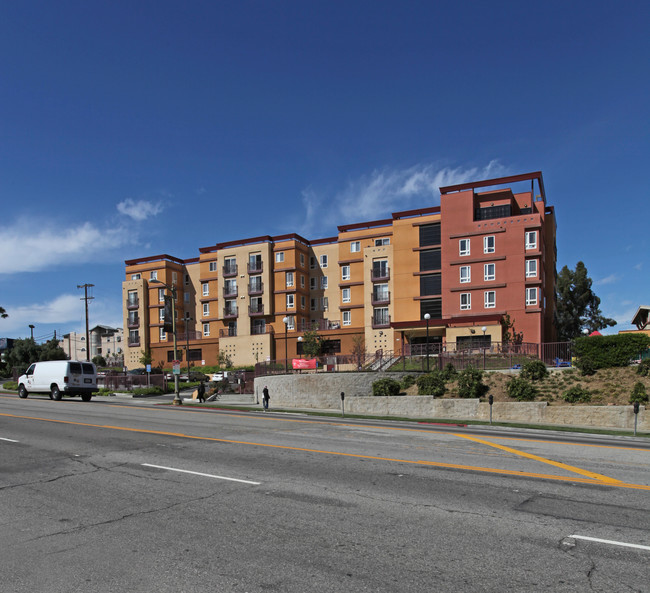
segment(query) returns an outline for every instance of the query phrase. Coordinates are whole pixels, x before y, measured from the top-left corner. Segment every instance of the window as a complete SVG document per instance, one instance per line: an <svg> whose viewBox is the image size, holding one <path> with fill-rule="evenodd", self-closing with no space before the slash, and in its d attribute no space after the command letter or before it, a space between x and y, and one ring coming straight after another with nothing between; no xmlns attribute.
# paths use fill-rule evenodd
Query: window
<svg viewBox="0 0 650 593"><path fill-rule="evenodd" d="M286 307L287 309L291 309L295 308L295 295L293 294L287 294L286 297Z"/></svg>
<svg viewBox="0 0 650 593"><path fill-rule="evenodd" d="M300 266L304 268L305 266L305 256L304 252L299 254Z"/></svg>
<svg viewBox="0 0 650 593"><path fill-rule="evenodd" d="M323 276L322 278L321 276L321 289L325 290L326 289L328 288L328 278L327 276Z"/></svg>
<svg viewBox="0 0 650 593"><path fill-rule="evenodd" d="M288 315L287 330L294 330L295 324L295 319L293 315L289 316Z"/></svg>
<svg viewBox="0 0 650 593"><path fill-rule="evenodd" d="M209 283L205 282L207 283L202 283L202 296L209 296Z"/></svg>
<svg viewBox="0 0 650 593"><path fill-rule="evenodd" d="M351 311L347 310L342 312L342 322L344 326L349 325L351 325Z"/></svg>
<svg viewBox="0 0 650 593"><path fill-rule="evenodd" d="M353 252L360 252L360 241L350 242L350 251Z"/></svg>
<svg viewBox="0 0 650 593"><path fill-rule="evenodd" d="M305 288L305 277L302 273L300 276L300 282L301 288Z"/></svg>
<svg viewBox="0 0 650 593"><path fill-rule="evenodd" d="M321 300L321 308L323 311L327 311L328 309L328 297L322 297Z"/></svg>
<svg viewBox="0 0 650 593"><path fill-rule="evenodd" d="M495 291L486 291L484 294L484 307L487 308L495 308L496 304L496 295Z"/></svg>
<svg viewBox="0 0 650 593"><path fill-rule="evenodd" d="M471 293L461 293L460 298L460 309L463 310L470 310L471 308Z"/></svg>
<svg viewBox="0 0 650 593"><path fill-rule="evenodd" d="M491 281L495 280L495 265L494 263L484 264L484 280L487 281Z"/></svg>
<svg viewBox="0 0 650 593"><path fill-rule="evenodd" d="M154 280L158 279L158 275L156 270L150 272L150 279L152 280Z"/></svg>
<svg viewBox="0 0 650 593"><path fill-rule="evenodd" d="M440 222L428 225L423 225L419 227L419 246L422 247L432 245L439 245L441 242L441 227Z"/></svg>
<svg viewBox="0 0 650 593"><path fill-rule="evenodd" d="M526 306L533 306L537 305L538 298L537 289L538 288L526 288Z"/></svg>
<svg viewBox="0 0 650 593"><path fill-rule="evenodd" d="M441 295L441 274L436 274L420 275L420 296ZM386 286L386 291L389 285L385 285L375 285L378 286Z"/></svg>
<svg viewBox="0 0 650 593"><path fill-rule="evenodd" d="M275 261L276 263L280 263L284 262L284 252L276 252L275 257Z"/></svg>
<svg viewBox="0 0 650 593"><path fill-rule="evenodd" d="M294 285L294 273L292 272L286 272L285 276L286 286L287 287L293 287Z"/></svg>
<svg viewBox="0 0 650 593"><path fill-rule="evenodd" d="M164 322L165 315L165 311L164 308L160 308L162 309L159 309L159 320L160 322Z"/></svg>
<svg viewBox="0 0 650 593"><path fill-rule="evenodd" d="M526 260L526 278L532 278L537 277L537 260L532 259L534 260Z"/></svg>
<svg viewBox="0 0 650 593"><path fill-rule="evenodd" d="M317 309L317 302L318 302L316 298L311 298L310 301L310 310L312 311L316 311Z"/></svg>
<svg viewBox="0 0 650 593"><path fill-rule="evenodd" d="M139 280L141 279L141 275L139 274L134 274L131 276L131 280Z"/></svg>
<svg viewBox="0 0 650 593"><path fill-rule="evenodd" d="M237 274L237 268L236 257L224 258L224 267L223 272L228 275ZM215 266L214 271L217 271L217 265L215 261Z"/></svg>
<svg viewBox="0 0 650 593"><path fill-rule="evenodd" d="M346 288L342 289L342 301L343 303L347 303L351 302L351 289L349 288Z"/></svg>
<svg viewBox="0 0 650 593"><path fill-rule="evenodd" d="M388 245L390 244L390 239L388 238L382 238L378 239L375 239L375 246L379 246Z"/></svg>
<svg viewBox="0 0 650 593"><path fill-rule="evenodd" d="M466 256L470 255L470 239L461 239L459 242L459 255L462 256Z"/></svg>
<svg viewBox="0 0 650 593"><path fill-rule="evenodd" d="M306 297L303 295L301 295L300 298L301 305L301 309L303 309L303 311L306 307Z"/></svg>
<svg viewBox="0 0 650 593"><path fill-rule="evenodd" d="M190 298L190 293L188 292L184 292L183 296L184 302L185 304L189 304Z"/></svg>
<svg viewBox="0 0 650 593"><path fill-rule="evenodd" d="M185 285L189 285L190 283L190 278L188 274L185 274L184 277L184 281Z"/></svg>
<svg viewBox="0 0 650 593"><path fill-rule="evenodd" d="M216 272L217 270L217 263L216 261L213 261L209 262L209 271L212 272Z"/></svg>
<svg viewBox="0 0 650 593"><path fill-rule="evenodd" d="M342 279L343 281L350 280L350 267L349 265L345 265L341 267L342 273Z"/></svg>
<svg viewBox="0 0 650 593"><path fill-rule="evenodd" d="M177 272L172 272L172 285L176 285L177 283Z"/></svg>
<svg viewBox="0 0 650 593"><path fill-rule="evenodd" d="M425 314L428 313L432 319L442 319L442 298L436 298L434 299L424 299L420 301L420 319L423 319Z"/></svg>
<svg viewBox="0 0 650 593"><path fill-rule="evenodd" d="M310 280L310 289L312 290L316 290L317 286L317 280L315 277L311 277Z"/></svg>
<svg viewBox="0 0 650 593"><path fill-rule="evenodd" d="M313 256L311 256L310 259L310 269L315 269L316 267L316 258Z"/></svg>
<svg viewBox="0 0 650 593"><path fill-rule="evenodd" d="M463 283L469 283L471 280L471 267L469 266L461 266L460 269L460 282Z"/></svg>
<svg viewBox="0 0 650 593"><path fill-rule="evenodd" d="M189 311L186 311L184 315L186 321L190 321L192 320L191 315Z"/></svg>
<svg viewBox="0 0 650 593"><path fill-rule="evenodd" d="M210 324L208 323L203 323L203 336L207 337L210 336Z"/></svg>
<svg viewBox="0 0 650 593"><path fill-rule="evenodd" d="M441 270L441 253L440 249L433 249L431 250L425 250L420 252L420 267L419 271L423 272L426 271Z"/></svg>
<svg viewBox="0 0 650 593"><path fill-rule="evenodd" d="M159 288L158 291L158 301L160 302L164 302L165 293L165 289L161 288Z"/></svg>
<svg viewBox="0 0 650 593"><path fill-rule="evenodd" d="M210 313L209 308L209 303L204 303L203 306L203 317L208 317Z"/></svg>
<svg viewBox="0 0 650 593"><path fill-rule="evenodd" d="M495 251L495 237L493 236L487 236L483 238L484 246L484 253L494 253Z"/></svg>
<svg viewBox="0 0 650 593"><path fill-rule="evenodd" d="M328 255L324 254L320 256L320 266L324 268L327 267L328 267Z"/></svg>
<svg viewBox="0 0 650 593"><path fill-rule="evenodd" d="M525 233L525 249L528 250L537 249L537 231L529 231Z"/></svg>
<svg viewBox="0 0 650 593"><path fill-rule="evenodd" d="M166 333L163 327L160 327L159 330L159 340L162 341L166 341Z"/></svg>

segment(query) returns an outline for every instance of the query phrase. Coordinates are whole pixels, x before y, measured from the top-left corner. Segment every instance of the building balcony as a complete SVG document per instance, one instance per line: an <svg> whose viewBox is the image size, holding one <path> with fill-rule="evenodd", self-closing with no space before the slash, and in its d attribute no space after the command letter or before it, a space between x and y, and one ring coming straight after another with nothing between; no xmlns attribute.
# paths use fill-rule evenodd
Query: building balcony
<svg viewBox="0 0 650 593"><path fill-rule="evenodd" d="M336 330L341 328L340 320L319 319L320 320L316 320L300 323L298 326L298 331L302 332L315 330L318 331Z"/></svg>
<svg viewBox="0 0 650 593"><path fill-rule="evenodd" d="M247 264L247 268L248 274L258 274L262 273L263 269L263 262L261 261L258 261L254 262L250 262Z"/></svg>
<svg viewBox="0 0 650 593"><path fill-rule="evenodd" d="M375 282L386 281L390 280L390 268L387 266L383 267L373 268L371 270L371 281Z"/></svg>
<svg viewBox="0 0 650 593"><path fill-rule="evenodd" d="M226 278L233 277L237 276L238 270L237 264L233 264L235 265L224 265L222 268L222 277Z"/></svg>
<svg viewBox="0 0 650 593"><path fill-rule="evenodd" d="M229 328L219 329L219 338L236 337L237 335L237 329L236 327L233 327Z"/></svg>
<svg viewBox="0 0 650 593"><path fill-rule="evenodd" d="M126 302L126 306L127 310L139 309L139 298L128 298Z"/></svg>
<svg viewBox="0 0 650 593"><path fill-rule="evenodd" d="M250 305L249 308L249 316L260 316L264 315L264 304L259 304L257 305Z"/></svg>
<svg viewBox="0 0 650 593"><path fill-rule="evenodd" d="M194 330L190 330L187 332L179 332L177 335L177 341L182 342L202 339L203 335L202 333Z"/></svg>
<svg viewBox="0 0 650 593"><path fill-rule="evenodd" d="M127 328L130 329L135 329L139 328L140 324L139 317L137 317L133 319L128 319L127 324Z"/></svg>
<svg viewBox="0 0 650 593"><path fill-rule="evenodd" d="M238 317L238 308L236 307L232 307L228 308L224 308L223 311L223 319L234 319Z"/></svg>
<svg viewBox="0 0 650 593"><path fill-rule="evenodd" d="M390 291L385 291L387 292L383 292L377 293L373 292L371 298L371 303L373 306L382 305L386 305L390 303Z"/></svg>
<svg viewBox="0 0 650 593"><path fill-rule="evenodd" d="M238 287L236 286L232 287L224 286L223 291L223 297L226 298L236 298L238 295Z"/></svg>
<svg viewBox="0 0 650 593"><path fill-rule="evenodd" d="M248 286L248 295L258 295L263 294L264 290L264 286L262 282L258 283L249 283Z"/></svg>
<svg viewBox="0 0 650 593"><path fill-rule="evenodd" d="M251 335L256 335L273 334L275 329L270 325L267 324L263 325L251 325Z"/></svg>
<svg viewBox="0 0 650 593"><path fill-rule="evenodd" d="M128 342L128 346L131 347L140 347L140 340L139 338L135 338L131 339L131 337Z"/></svg>
<svg viewBox="0 0 650 593"><path fill-rule="evenodd" d="M371 318L371 323L372 329L376 329L389 328L391 323L390 319L390 315L376 315Z"/></svg>

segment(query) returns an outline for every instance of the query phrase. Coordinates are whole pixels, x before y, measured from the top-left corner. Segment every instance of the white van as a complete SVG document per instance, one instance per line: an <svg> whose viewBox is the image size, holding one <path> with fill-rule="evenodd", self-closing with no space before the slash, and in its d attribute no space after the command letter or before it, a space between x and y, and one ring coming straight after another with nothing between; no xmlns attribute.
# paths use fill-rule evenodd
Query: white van
<svg viewBox="0 0 650 593"><path fill-rule="evenodd" d="M95 365L91 362L83 362L71 360L60 360L56 361L45 361L33 363L24 374L18 378L18 393L20 398L26 398L29 393L48 393L51 399L60 400L63 395L70 396L80 395L83 401L90 401L93 393L97 391L97 375Z"/></svg>

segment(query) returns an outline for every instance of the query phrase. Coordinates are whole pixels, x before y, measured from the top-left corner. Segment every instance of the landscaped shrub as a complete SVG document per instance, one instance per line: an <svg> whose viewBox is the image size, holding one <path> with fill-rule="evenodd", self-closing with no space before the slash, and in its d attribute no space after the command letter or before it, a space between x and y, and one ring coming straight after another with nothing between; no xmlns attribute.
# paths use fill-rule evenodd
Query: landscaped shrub
<svg viewBox="0 0 650 593"><path fill-rule="evenodd" d="M589 391L577 385L572 387L563 394L563 398L566 402L571 403L583 403L591 401L591 395Z"/></svg>
<svg viewBox="0 0 650 593"><path fill-rule="evenodd" d="M629 403L634 403L638 401L640 403L649 402L649 397L646 391L644 384L640 382L636 382L634 386L630 395Z"/></svg>
<svg viewBox="0 0 650 593"><path fill-rule="evenodd" d="M12 391L16 391L18 390L18 386L17 382L13 381L7 381L2 384L2 387L6 390Z"/></svg>
<svg viewBox="0 0 650 593"><path fill-rule="evenodd" d="M643 359L638 366L636 371L638 375L644 376L648 376L650 373L650 359Z"/></svg>
<svg viewBox="0 0 650 593"><path fill-rule="evenodd" d="M630 334L632 333L606 336L592 336L577 338L574 342L574 353L579 361L587 358L591 360L595 370L612 367L625 367L629 365L629 361L639 358L640 354L650 346L650 337L643 334Z"/></svg>
<svg viewBox="0 0 650 593"><path fill-rule="evenodd" d="M596 366L593 360L588 357L579 359L576 363L576 366L580 369L583 376L591 376L595 374L596 370Z"/></svg>
<svg viewBox="0 0 650 593"><path fill-rule="evenodd" d="M414 375L406 375L402 378L401 383L402 390L403 389L407 389L413 385L416 381L416 379Z"/></svg>
<svg viewBox="0 0 650 593"><path fill-rule="evenodd" d="M469 366L458 376L458 389L459 397L464 398L481 398L489 389L489 387L483 383L483 373L482 371L471 366Z"/></svg>
<svg viewBox="0 0 650 593"><path fill-rule="evenodd" d="M528 379L521 377L515 377L510 380L507 386L507 390L508 396L518 401L534 401L539 394L538 391L532 383Z"/></svg>
<svg viewBox="0 0 650 593"><path fill-rule="evenodd" d="M445 379L442 372L436 370L425 375L421 375L417 380L418 392L419 395L431 395L434 397L442 397L446 391Z"/></svg>
<svg viewBox="0 0 650 593"><path fill-rule="evenodd" d="M136 397L140 396L153 395L160 395L164 393L162 389L154 386L154 387L139 388L133 389L132 394Z"/></svg>
<svg viewBox="0 0 650 593"><path fill-rule="evenodd" d="M446 382L454 381L458 376L458 372L452 362L448 362L442 372Z"/></svg>
<svg viewBox="0 0 650 593"><path fill-rule="evenodd" d="M400 394L401 386L399 382L391 378L384 378L373 382L372 386L373 396L394 396Z"/></svg>
<svg viewBox="0 0 650 593"><path fill-rule="evenodd" d="M523 365L520 373L520 377L531 381L540 381L550 375L544 362L540 360L532 360L527 362Z"/></svg>

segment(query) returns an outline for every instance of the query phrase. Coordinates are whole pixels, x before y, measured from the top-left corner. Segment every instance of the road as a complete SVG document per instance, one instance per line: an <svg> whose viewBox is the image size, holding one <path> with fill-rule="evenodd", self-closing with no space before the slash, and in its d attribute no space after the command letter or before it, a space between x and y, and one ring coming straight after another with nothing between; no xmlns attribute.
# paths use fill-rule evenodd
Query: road
<svg viewBox="0 0 650 593"><path fill-rule="evenodd" d="M405 423L339 420L259 412L233 412L97 400L87 403L0 395L0 519L2 523L2 592L302 592L415 592L650 591L650 443L642 439L605 437Z"/></svg>

